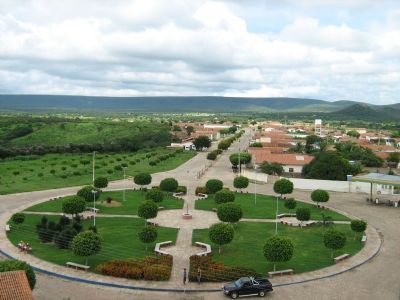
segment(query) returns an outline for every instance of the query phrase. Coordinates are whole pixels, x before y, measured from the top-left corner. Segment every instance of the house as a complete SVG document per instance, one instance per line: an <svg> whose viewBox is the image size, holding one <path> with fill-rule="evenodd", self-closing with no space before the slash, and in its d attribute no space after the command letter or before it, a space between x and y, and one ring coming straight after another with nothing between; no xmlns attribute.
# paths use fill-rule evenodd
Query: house
<svg viewBox="0 0 400 300"><path fill-rule="evenodd" d="M32 292L25 272L26 271L19 271L0 272L0 299L24 300L33 300Z"/></svg>

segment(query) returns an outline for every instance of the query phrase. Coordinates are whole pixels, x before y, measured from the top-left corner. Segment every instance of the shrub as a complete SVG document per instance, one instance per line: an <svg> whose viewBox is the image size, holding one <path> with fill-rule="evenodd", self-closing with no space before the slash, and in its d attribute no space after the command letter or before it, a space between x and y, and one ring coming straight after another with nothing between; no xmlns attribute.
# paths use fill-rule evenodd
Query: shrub
<svg viewBox="0 0 400 300"><path fill-rule="evenodd" d="M33 290L35 286L36 282L36 277L32 267L28 264L25 262L17 260L3 260L5 261L0 261L0 273L3 272L15 271L20 270L25 271L31 290Z"/></svg>
<svg viewBox="0 0 400 300"><path fill-rule="evenodd" d="M150 190L146 192L146 194L145 198L149 200L151 200L155 202L159 202L163 201L164 197L164 193L160 190L156 189L150 189Z"/></svg>
<svg viewBox="0 0 400 300"><path fill-rule="evenodd" d="M122 166L120 165L115 165L114 168L115 171L122 171Z"/></svg>
<svg viewBox="0 0 400 300"><path fill-rule="evenodd" d="M237 176L239 177L235 177L234 180L233 184L235 188L239 189L243 189L248 187L249 183L249 179L247 177L241 176Z"/></svg>
<svg viewBox="0 0 400 300"><path fill-rule="evenodd" d="M22 224L24 222L25 218L25 214L23 213L16 213L12 215L11 219L13 223L18 224Z"/></svg>
<svg viewBox="0 0 400 300"><path fill-rule="evenodd" d="M222 189L215 194L214 199L217 204L220 204L229 202L233 202L235 199L235 194L232 192L226 189Z"/></svg>
<svg viewBox="0 0 400 300"><path fill-rule="evenodd" d="M69 197L63 201L62 205L62 209L65 214L77 215L78 214L84 211L86 207L86 203L84 199L82 197L76 196L72 196L74 197Z"/></svg>
<svg viewBox="0 0 400 300"><path fill-rule="evenodd" d="M197 186L199 187L196 187L195 192L196 195L201 194L207 194L207 190L206 187L201 186Z"/></svg>
<svg viewBox="0 0 400 300"><path fill-rule="evenodd" d="M224 203L219 206L217 211L217 215L220 221L224 222L235 223L239 221L242 217L243 216L243 212L239 204L233 203Z"/></svg>
<svg viewBox="0 0 400 300"><path fill-rule="evenodd" d="M146 251L149 243L153 243L157 238L157 231L156 227L152 226L145 226L142 230L138 232L138 236L141 242L145 243L146 247Z"/></svg>
<svg viewBox="0 0 400 300"><path fill-rule="evenodd" d="M350 226L353 232L354 231L356 233L360 233L365 231L367 227L367 222L366 222L362 220L352 220Z"/></svg>
<svg viewBox="0 0 400 300"><path fill-rule="evenodd" d="M151 175L148 173L142 172L144 173L140 173L134 176L134 183L141 186L142 187L151 183L152 179Z"/></svg>
<svg viewBox="0 0 400 300"><path fill-rule="evenodd" d="M97 177L94 181L94 185L95 187L100 189L101 188L106 188L108 185L108 179L105 177Z"/></svg>
<svg viewBox="0 0 400 300"><path fill-rule="evenodd" d="M158 206L152 201L146 201L139 205L138 210L138 216L147 220L147 219L154 218L157 216L158 212Z"/></svg>
<svg viewBox="0 0 400 300"><path fill-rule="evenodd" d="M100 237L95 233L91 231L86 231L80 233L74 237L71 243L71 248L74 255L86 257L91 256L97 253L101 250L101 244ZM87 261L86 259L86 263L87 265Z"/></svg>
<svg viewBox="0 0 400 300"><path fill-rule="evenodd" d="M88 201L93 201L93 196L94 198L92 191L94 190L96 191L95 195L95 198L96 202L99 198L101 193L101 190L92 186L85 186L77 192L77 196L79 196L86 200L84 201L90 202Z"/></svg>
<svg viewBox="0 0 400 300"><path fill-rule="evenodd" d="M317 202L317 205L319 205L319 202L327 202L329 199L329 193L327 191L320 189L316 189L318 190L314 190L311 194L311 197L312 201Z"/></svg>
<svg viewBox="0 0 400 300"><path fill-rule="evenodd" d="M173 192L174 192L177 190L178 186L178 182L176 179L172 178L164 178L160 183L160 189L164 191Z"/></svg>
<svg viewBox="0 0 400 300"><path fill-rule="evenodd" d="M332 229L326 231L323 238L325 247L331 249L331 256L333 259L334 250L340 249L344 247L346 243L346 235L342 232Z"/></svg>
<svg viewBox="0 0 400 300"><path fill-rule="evenodd" d="M284 206L286 207L284 208L291 209L295 209L297 205L297 202L292 198L288 198L290 199L285 200Z"/></svg>
<svg viewBox="0 0 400 300"><path fill-rule="evenodd" d="M152 265L146 267L143 272L143 279L146 280L151 280L162 281L169 280L171 272L171 270L162 265Z"/></svg>
<svg viewBox="0 0 400 300"><path fill-rule="evenodd" d="M290 180L283 178L284 179L277 180L274 184L273 188L275 193L281 194L281 195L285 194L289 194L293 192L293 188L294 188L293 184Z"/></svg>
<svg viewBox="0 0 400 300"><path fill-rule="evenodd" d="M221 180L215 179L211 179L206 182L206 189L208 194L214 194L219 191L223 188L223 182Z"/></svg>
<svg viewBox="0 0 400 300"><path fill-rule="evenodd" d="M274 237L269 238L264 246L263 251L265 258L269 261L274 263L274 272L275 270L275 262L284 262L288 261L293 257L294 247L290 239L282 237L276 236L272 236Z"/></svg>
<svg viewBox="0 0 400 300"><path fill-rule="evenodd" d="M296 211L296 218L301 222L310 220L311 212L310 214L310 209L306 208L298 208Z"/></svg>
<svg viewBox="0 0 400 300"><path fill-rule="evenodd" d="M73 239L77 234L77 233L74 229L70 227L67 227L60 232L60 233L55 236L54 241L54 242L59 249L68 249L70 248L70 244Z"/></svg>
<svg viewBox="0 0 400 300"><path fill-rule="evenodd" d="M185 186L178 186L176 190L177 193L181 193L186 194L187 192L187 187Z"/></svg>
<svg viewBox="0 0 400 300"><path fill-rule="evenodd" d="M217 157L217 155L214 151L207 154L207 159L210 160L215 160Z"/></svg>
<svg viewBox="0 0 400 300"><path fill-rule="evenodd" d="M221 247L222 245L230 243L233 239L234 235L234 230L232 226L232 225L224 223L218 223L211 226L210 226L208 234L209 236L210 241L214 243L215 244L219 245L219 254L221 251Z"/></svg>

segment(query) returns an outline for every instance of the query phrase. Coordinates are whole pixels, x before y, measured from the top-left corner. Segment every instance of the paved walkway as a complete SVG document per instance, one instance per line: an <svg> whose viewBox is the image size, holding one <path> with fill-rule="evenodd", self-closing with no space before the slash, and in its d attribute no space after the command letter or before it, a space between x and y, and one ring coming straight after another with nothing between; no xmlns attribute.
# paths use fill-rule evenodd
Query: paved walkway
<svg viewBox="0 0 400 300"><path fill-rule="evenodd" d="M386 240L379 256L367 264L349 272L315 282L310 282L297 285L277 287L270 297L283 299L377 299L398 299L400 290L397 275L400 268L398 246L400 242L400 238L397 232L400 225L398 216L400 211L393 208L370 206L365 203L363 195L339 193L331 193L330 207L353 214L369 221L368 236L368 242L360 253L338 265L312 272L274 279L273 284L306 280L310 276L331 274L356 264L378 249L379 237L372 226L377 227ZM87 299L94 295L99 299L126 299L130 298L173 299L221 299L225 297L221 293L191 294L170 293L166 294L124 290L97 287L50 277L39 273L37 287L34 292L37 299L60 299L69 297L73 299ZM203 184L210 178L219 178L231 186L233 175L227 162L229 154L239 146L236 144L207 170L201 179L197 180L197 174L206 168L204 161L205 153L200 154L175 170L153 175L155 185L161 178L169 176L177 178L181 184L189 186L189 195L186 200L191 211L193 203L192 197L195 186ZM0 224L4 224L12 213L21 209L57 196L61 196L75 193L78 187L28 193L0 196ZM176 261L177 265L172 274L173 281L180 281L180 269L185 266L185 256L196 250L190 244L191 225L198 221L202 223L213 214L209 212L193 211L194 219L183 224L176 217L176 225L181 228L178 236L177 247L168 249L175 256L184 258ZM36 259L30 255L22 254L22 259L27 259L35 265L53 268L60 268L68 274L83 275L87 278L97 278L103 281L120 282L151 287L158 287L169 283L146 282L117 279L91 274L84 274L47 263ZM4 231L0 231L0 248L18 255L15 248L5 237ZM299 199L308 200L310 196L309 191L295 191L293 196ZM271 185L258 185L257 190L263 194L273 194ZM111 182L110 189L124 188L125 182ZM168 220L167 211L162 211L159 216L161 225L163 217ZM242 137L241 142L242 149L248 141ZM220 284L208 284L207 287L220 287ZM190 283L189 288L196 288L197 284ZM254 186L250 185L249 191L253 191ZM185 247L184 251L179 250L181 245ZM377 285L377 276L382 277ZM352 288L347 288L350 281ZM209 216L201 216L202 212Z"/></svg>

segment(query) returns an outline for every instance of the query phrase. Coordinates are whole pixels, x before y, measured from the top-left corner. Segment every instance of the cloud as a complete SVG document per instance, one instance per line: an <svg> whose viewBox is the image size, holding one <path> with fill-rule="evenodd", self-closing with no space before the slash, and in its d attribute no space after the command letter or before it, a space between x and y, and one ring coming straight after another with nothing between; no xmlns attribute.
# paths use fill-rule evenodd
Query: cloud
<svg viewBox="0 0 400 300"><path fill-rule="evenodd" d="M91 95L213 95L263 97L309 97L329 100L346 99L366 101L378 104L396 102L400 90L398 79L400 75L400 28L398 21L399 11L388 6L365 8L357 13L358 18L365 20L373 14L381 17L360 23L353 17L355 8L361 6L360 2L349 4L333 1L331 14L339 17L327 21L324 14L315 14L316 6L309 1L296 2L296 8L301 7L301 15L285 2L280 3L279 11L284 11L284 19L272 30L266 29L251 17L255 11L258 18L264 16L263 23L275 22L268 17L274 14L277 4L267 1L255 1L250 4L239 1L156 1L103 1L97 2L72 0L61 3L44 1L25 1L24 5L17 5L13 0L0 3L0 93L78 94Z"/></svg>

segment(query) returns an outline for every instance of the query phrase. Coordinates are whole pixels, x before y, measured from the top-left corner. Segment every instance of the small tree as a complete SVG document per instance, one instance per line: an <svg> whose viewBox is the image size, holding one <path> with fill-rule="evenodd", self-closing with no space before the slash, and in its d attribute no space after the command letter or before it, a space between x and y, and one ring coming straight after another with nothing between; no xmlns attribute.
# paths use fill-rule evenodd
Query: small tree
<svg viewBox="0 0 400 300"><path fill-rule="evenodd" d="M219 191L223 188L223 182L221 180L215 179L211 179L206 182L206 187L205 185L208 194L214 194Z"/></svg>
<svg viewBox="0 0 400 300"><path fill-rule="evenodd" d="M198 136L193 142L193 143L196 148L196 150L200 151L204 148L209 148L211 145L211 141L209 137L205 136Z"/></svg>
<svg viewBox="0 0 400 300"><path fill-rule="evenodd" d="M164 191L171 192L175 192L177 189L179 185L177 180L174 178L164 178L160 183L160 189Z"/></svg>
<svg viewBox="0 0 400 300"><path fill-rule="evenodd" d="M357 233L360 233L365 231L367 227L367 222L363 220L352 220L350 225L352 230L353 231L355 232L354 239L356 238Z"/></svg>
<svg viewBox="0 0 400 300"><path fill-rule="evenodd" d="M246 152L240 152L240 156L239 153L235 153L231 154L229 158L232 165L236 166L239 165L239 159L240 161L240 165L245 165L251 162L251 154L250 154Z"/></svg>
<svg viewBox="0 0 400 300"><path fill-rule="evenodd" d="M138 216L145 219L145 220L149 219L154 218L157 216L158 212L158 208L157 204L152 201L146 201L139 205L138 210Z"/></svg>
<svg viewBox="0 0 400 300"><path fill-rule="evenodd" d="M242 209L240 205L235 203L224 203L219 206L217 211L217 215L220 221L225 222L233 223L237 223L242 217L243 213Z"/></svg>
<svg viewBox="0 0 400 300"><path fill-rule="evenodd" d="M134 176L134 183L141 186L141 190L143 187L144 186L148 185L152 182L152 178L150 174L148 173L143 173L145 172L141 173L140 173Z"/></svg>
<svg viewBox="0 0 400 300"><path fill-rule="evenodd" d="M22 224L24 222L25 218L25 214L23 213L16 213L12 215L11 219L13 223L18 224Z"/></svg>
<svg viewBox="0 0 400 300"><path fill-rule="evenodd" d="M92 231L86 231L80 233L74 237L71 244L71 248L74 254L73 255L86 257L86 266L88 262L88 257L97 254L101 249L101 243L99 235L95 233Z"/></svg>
<svg viewBox="0 0 400 300"><path fill-rule="evenodd" d="M210 160L216 160L217 156L217 153L213 151L207 154L207 159Z"/></svg>
<svg viewBox="0 0 400 300"><path fill-rule="evenodd" d="M101 194L101 190L92 186L85 186L77 192L77 196L79 196L83 198L84 200L88 202L93 201L93 192L91 191L96 190L95 197L96 202L99 198Z"/></svg>
<svg viewBox="0 0 400 300"><path fill-rule="evenodd" d="M151 189L147 191L145 199L151 200L155 202L162 202L164 198L164 194L161 190L155 189Z"/></svg>
<svg viewBox="0 0 400 300"><path fill-rule="evenodd" d="M284 204L285 208L289 209L292 210L290 209L295 209L297 205L297 202L292 198L290 198L286 200Z"/></svg>
<svg viewBox="0 0 400 300"><path fill-rule="evenodd" d="M319 207L319 202L328 202L328 201L330 197L328 192L324 190L320 189L316 189L311 193L311 197L312 201L316 202L318 207Z"/></svg>
<svg viewBox="0 0 400 300"><path fill-rule="evenodd" d="M214 197L215 203L220 204L229 202L233 202L235 199L235 194L229 190L227 189L223 189L217 192L216 192Z"/></svg>
<svg viewBox="0 0 400 300"><path fill-rule="evenodd" d="M262 171L263 172L270 175L275 175L280 176L284 171L282 164L281 164L274 162L270 163L266 161L264 161L261 165L261 167L260 167Z"/></svg>
<svg viewBox="0 0 400 300"><path fill-rule="evenodd" d="M263 249L264 257L269 261L274 263L274 272L276 269L276 262L284 262L288 261L293 257L294 247L290 239L282 237L276 236L272 236L274 237L269 238L265 244Z"/></svg>
<svg viewBox="0 0 400 300"><path fill-rule="evenodd" d="M5 272L14 271L18 271L20 270L25 271L26 276L28 280L31 290L33 290L35 286L36 282L36 277L32 267L28 264L25 262L17 260L2 260L4 261L0 261L0 273Z"/></svg>
<svg viewBox="0 0 400 300"><path fill-rule="evenodd" d="M102 188L106 188L108 185L108 179L105 177L97 177L94 182L94 186L97 188L101 189Z"/></svg>
<svg viewBox="0 0 400 300"><path fill-rule="evenodd" d="M249 179L247 177L243 176L237 176L239 177L235 177L234 180L233 184L235 188L240 189L240 190L248 187L249 183Z"/></svg>
<svg viewBox="0 0 400 300"><path fill-rule="evenodd" d="M281 194L281 197L283 197L283 195L290 194L292 193L294 188L293 184L290 180L283 178L279 180L277 180L274 184L273 189L275 193Z"/></svg>
<svg viewBox="0 0 400 300"><path fill-rule="evenodd" d="M70 247L70 245L73 239L77 234L76 230L70 227L66 227L66 228L62 230L59 234L55 236L54 241L54 242L59 249L69 249Z"/></svg>
<svg viewBox="0 0 400 300"><path fill-rule="evenodd" d="M231 224L221 223L216 223L218 224L213 224L209 229L209 239L215 244L219 245L219 254L221 251L221 247L222 245L230 243L233 239L234 235L234 230Z"/></svg>
<svg viewBox="0 0 400 300"><path fill-rule="evenodd" d="M333 258L334 252L334 250L340 249L344 247L346 243L346 237L344 233L333 229L331 229L326 231L323 238L325 247L331 249L331 258Z"/></svg>
<svg viewBox="0 0 400 300"><path fill-rule="evenodd" d="M64 200L62 204L62 209L65 214L71 214L72 216L77 215L85 210L86 206L86 204L85 200L81 197L77 196L72 196L74 197L70 197Z"/></svg>
<svg viewBox="0 0 400 300"><path fill-rule="evenodd" d="M190 125L189 124L186 128L187 135L190 136L192 132L193 134L194 131L194 127Z"/></svg>
<svg viewBox="0 0 400 300"><path fill-rule="evenodd" d="M145 226L142 230L138 232L138 236L141 242L145 243L145 249L147 250L148 245L149 243L153 243L157 238L157 231L156 227L152 226Z"/></svg>
<svg viewBox="0 0 400 300"><path fill-rule="evenodd" d="M302 227L303 222L306 221L310 220L311 215L310 210L311 209L305 208L301 208L301 207L296 210L296 216L297 220L299 220Z"/></svg>

